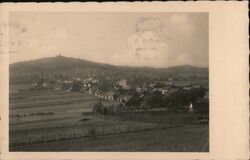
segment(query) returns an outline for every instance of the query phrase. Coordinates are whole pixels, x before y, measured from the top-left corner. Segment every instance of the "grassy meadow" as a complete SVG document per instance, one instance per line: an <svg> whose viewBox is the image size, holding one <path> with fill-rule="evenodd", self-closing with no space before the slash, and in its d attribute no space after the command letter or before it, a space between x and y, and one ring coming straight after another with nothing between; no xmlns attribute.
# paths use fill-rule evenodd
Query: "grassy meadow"
<svg viewBox="0 0 250 160"><path fill-rule="evenodd" d="M203 115L189 114L170 114L163 112L154 112L145 114L141 113L129 116L125 115L121 116L96 116L91 113L92 108L97 101L101 100L105 104L118 103L113 101L104 100L87 93L83 94L82 93L58 91L53 90L33 91L17 92L21 88L29 88L29 85L10 85L9 137L10 151L167 151L172 152L185 151L187 152L208 151L208 124L200 125L196 118Z"/></svg>

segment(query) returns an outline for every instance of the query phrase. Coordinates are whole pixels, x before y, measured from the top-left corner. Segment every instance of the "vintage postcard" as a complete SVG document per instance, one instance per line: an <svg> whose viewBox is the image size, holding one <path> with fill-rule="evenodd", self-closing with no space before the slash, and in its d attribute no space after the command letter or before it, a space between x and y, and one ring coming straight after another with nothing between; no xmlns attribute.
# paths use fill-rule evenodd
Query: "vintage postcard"
<svg viewBox="0 0 250 160"><path fill-rule="evenodd" d="M135 159L247 159L249 155L249 130L248 83L247 79L248 69L248 35L247 2L153 2L113 3L34 3L0 4L0 29L1 123L1 156L2 160L33 159Z"/></svg>

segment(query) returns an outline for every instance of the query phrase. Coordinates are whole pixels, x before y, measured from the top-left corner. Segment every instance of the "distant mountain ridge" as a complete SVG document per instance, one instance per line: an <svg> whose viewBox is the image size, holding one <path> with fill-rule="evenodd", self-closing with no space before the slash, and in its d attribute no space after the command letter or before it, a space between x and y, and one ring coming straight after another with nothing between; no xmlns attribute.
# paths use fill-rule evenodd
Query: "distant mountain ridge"
<svg viewBox="0 0 250 160"><path fill-rule="evenodd" d="M189 65L176 66L172 67L164 68L142 67L121 66L117 66L108 64L100 63L89 61L82 59L73 58L69 57L57 56L56 57L42 58L40 59L21 62L10 64L10 76L14 77L21 74L22 75L36 73L52 73L50 74L57 73L84 74L84 73L93 74L101 74L106 73L113 74L111 73L124 74L139 74L157 76L162 76L170 74L174 76L185 75L208 76L208 68L204 68L196 67Z"/></svg>

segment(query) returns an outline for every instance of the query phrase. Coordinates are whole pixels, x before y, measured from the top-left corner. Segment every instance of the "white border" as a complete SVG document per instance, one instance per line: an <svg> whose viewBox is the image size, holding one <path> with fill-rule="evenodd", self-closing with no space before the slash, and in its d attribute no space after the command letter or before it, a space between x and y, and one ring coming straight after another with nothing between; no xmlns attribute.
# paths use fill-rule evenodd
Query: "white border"
<svg viewBox="0 0 250 160"><path fill-rule="evenodd" d="M53 159L114 159L127 160L150 159L154 160L167 159L248 159L249 151L248 143L249 141L249 127L248 92L249 85L248 82L248 31L247 2L134 2L130 3L126 2L114 3L76 3L22 3L12 4L8 3L0 4L0 13L1 19L8 20L8 13L12 11L60 12L155 12L209 12L209 63L210 105L210 129L209 133L210 143L210 153L168 152L153 152L149 153L141 152L8 152L8 54L0 54L0 72L3 77L1 81L1 129L2 133L1 138L1 158L5 160L16 160ZM4 38L8 39L8 35Z"/></svg>

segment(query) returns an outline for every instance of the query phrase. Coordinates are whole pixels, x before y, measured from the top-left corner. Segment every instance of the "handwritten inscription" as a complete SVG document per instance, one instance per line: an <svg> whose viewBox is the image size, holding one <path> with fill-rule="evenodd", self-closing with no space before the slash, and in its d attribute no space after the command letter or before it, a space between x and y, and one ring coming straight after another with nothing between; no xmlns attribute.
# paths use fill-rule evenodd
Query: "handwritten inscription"
<svg viewBox="0 0 250 160"><path fill-rule="evenodd" d="M128 38L128 48L131 53L134 54L135 58L142 61L151 61L159 59L166 45L161 35L163 25L159 19L150 17L144 17L139 19L136 23L135 28L135 33Z"/></svg>
<svg viewBox="0 0 250 160"><path fill-rule="evenodd" d="M143 17L139 19L136 23L136 32L141 32L152 31L161 32L162 30L163 25L162 24L160 20L161 19L150 17Z"/></svg>
<svg viewBox="0 0 250 160"><path fill-rule="evenodd" d="M16 46L20 46L28 43L27 40L21 40L18 36L28 31L26 27L22 26L17 22L1 22L0 25L0 54L2 53L17 53L17 51L15 51L11 50L11 47ZM14 39L10 39L10 37L8 41L6 36L11 36L6 33L9 33L10 35L10 31L15 31L11 33L14 34L15 38ZM7 52L3 47L8 45L10 50Z"/></svg>

